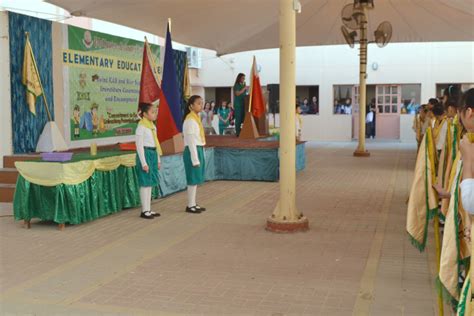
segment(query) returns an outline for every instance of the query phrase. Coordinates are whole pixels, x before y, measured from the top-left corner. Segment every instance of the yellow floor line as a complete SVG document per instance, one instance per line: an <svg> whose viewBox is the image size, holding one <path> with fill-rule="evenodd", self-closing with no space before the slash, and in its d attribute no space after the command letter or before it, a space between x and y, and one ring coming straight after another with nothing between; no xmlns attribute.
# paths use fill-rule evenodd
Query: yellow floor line
<svg viewBox="0 0 474 316"><path fill-rule="evenodd" d="M400 161L400 155L398 151L395 166L391 176L390 184L385 196L381 215L378 220L375 233L365 268L360 283L359 291L353 311L353 315L357 316L362 315L369 315L371 306L374 299L374 294L375 280L377 273L382 248L392 199L398 170Z"/></svg>

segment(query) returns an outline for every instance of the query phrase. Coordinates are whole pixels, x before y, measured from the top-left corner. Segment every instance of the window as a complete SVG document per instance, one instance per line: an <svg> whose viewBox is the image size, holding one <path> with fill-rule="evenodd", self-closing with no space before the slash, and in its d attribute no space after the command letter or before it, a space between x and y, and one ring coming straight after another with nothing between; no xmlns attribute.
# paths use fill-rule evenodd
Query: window
<svg viewBox="0 0 474 316"><path fill-rule="evenodd" d="M352 114L352 103L353 97L352 93L354 85L334 85L333 97L334 95L333 112L334 114L338 114L347 115Z"/></svg>
<svg viewBox="0 0 474 316"><path fill-rule="evenodd" d="M415 114L419 111L421 100L421 84L406 84L401 86L401 93L400 114Z"/></svg>
<svg viewBox="0 0 474 316"><path fill-rule="evenodd" d="M301 114L306 115L319 115L319 86L296 86L296 95L297 99L296 101L300 106Z"/></svg>
<svg viewBox="0 0 474 316"><path fill-rule="evenodd" d="M298 104L299 105L303 115L318 115L320 110L319 107L319 86L296 86L296 96L295 105ZM269 113L275 114L280 113L279 104L279 84L267 84L268 97Z"/></svg>
<svg viewBox="0 0 474 316"><path fill-rule="evenodd" d="M383 114L398 114L398 106L400 97L399 92L399 85L377 85L377 104L378 113Z"/></svg>

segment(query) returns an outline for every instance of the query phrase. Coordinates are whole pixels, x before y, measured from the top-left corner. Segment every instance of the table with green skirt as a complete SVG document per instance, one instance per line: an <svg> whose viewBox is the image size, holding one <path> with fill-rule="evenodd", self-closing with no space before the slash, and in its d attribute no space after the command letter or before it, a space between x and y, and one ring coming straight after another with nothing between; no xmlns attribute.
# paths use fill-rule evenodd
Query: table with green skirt
<svg viewBox="0 0 474 316"><path fill-rule="evenodd" d="M135 166L136 162L136 153L116 150L100 152L95 156L85 153L75 153L69 162L19 161L15 164L19 172L13 205L15 219L25 221L25 225L29 228L31 219L37 218L43 221L54 221L62 230L65 224L79 224L91 221L123 210L140 206L139 187ZM243 149L205 148L204 152L206 164L205 173L205 180L279 181L279 166L278 149ZM182 153L161 157L162 165L159 175L159 186L153 188L152 198L164 197L186 189L186 179ZM297 145L297 170L303 170L305 166L304 145Z"/></svg>

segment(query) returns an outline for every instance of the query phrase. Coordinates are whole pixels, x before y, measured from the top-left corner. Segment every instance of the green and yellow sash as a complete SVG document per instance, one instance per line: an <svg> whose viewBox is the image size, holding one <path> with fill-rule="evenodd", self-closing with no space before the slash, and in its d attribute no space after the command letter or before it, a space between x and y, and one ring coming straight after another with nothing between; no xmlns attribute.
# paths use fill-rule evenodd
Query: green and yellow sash
<svg viewBox="0 0 474 316"><path fill-rule="evenodd" d="M439 281L446 293L450 294L447 297L453 301L458 302L460 297L459 278L461 274L463 266L466 264L471 252L469 245L469 241L466 236L465 232L470 226L470 219L469 215L462 207L460 196L459 185L462 180L462 162L459 155L455 161L452 172L454 175L451 185L451 196L445 222L443 240L441 253L439 277Z"/></svg>
<svg viewBox="0 0 474 316"><path fill-rule="evenodd" d="M157 136L157 132L156 125L151 121L146 118L142 118L139 122L138 124L143 126L151 130L153 135L157 152L160 157L162 154L162 150Z"/></svg>
<svg viewBox="0 0 474 316"><path fill-rule="evenodd" d="M416 164L414 177L411 188L407 212L407 229L411 242L418 250L423 251L426 244L427 232L427 228L429 220L438 210L438 200L436 192L432 187L435 178L434 157L436 156L432 137L431 128L428 128L422 141L419 149Z"/></svg>
<svg viewBox="0 0 474 316"><path fill-rule="evenodd" d="M203 127L202 122L197 113L193 111L192 111L187 115L185 120L189 120L187 119L193 120L198 124L200 131L200 136L203 143L204 144L206 143L205 134L204 128Z"/></svg>

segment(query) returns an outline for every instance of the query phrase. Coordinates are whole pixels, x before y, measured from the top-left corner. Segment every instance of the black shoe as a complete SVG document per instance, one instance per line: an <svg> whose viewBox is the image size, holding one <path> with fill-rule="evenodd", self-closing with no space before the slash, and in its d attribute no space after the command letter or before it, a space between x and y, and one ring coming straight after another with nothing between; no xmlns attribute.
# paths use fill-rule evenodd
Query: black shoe
<svg viewBox="0 0 474 316"><path fill-rule="evenodd" d="M156 212L150 211L151 215L155 217L160 217L161 215L161 214Z"/></svg>
<svg viewBox="0 0 474 316"><path fill-rule="evenodd" d="M195 214L199 214L202 212L199 210L195 207L186 207L186 212Z"/></svg>
<svg viewBox="0 0 474 316"><path fill-rule="evenodd" d="M141 212L141 213L140 217L143 218L148 219L152 219L155 217L150 213L152 212L149 211L145 212Z"/></svg>
<svg viewBox="0 0 474 316"><path fill-rule="evenodd" d="M195 207L198 211L202 212L206 211L206 208L202 207L198 205L195 206Z"/></svg>

